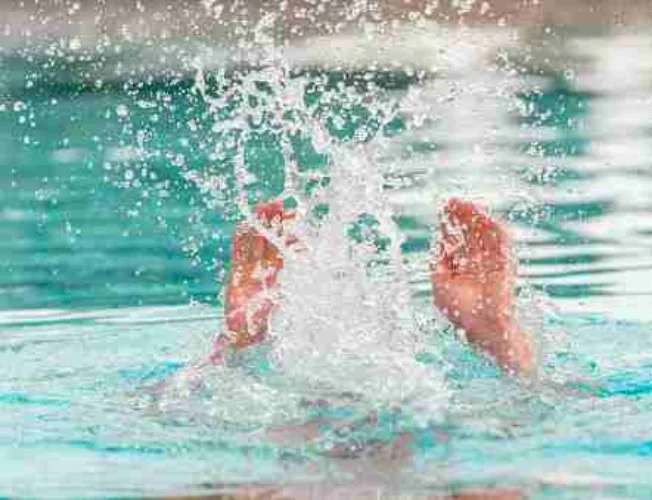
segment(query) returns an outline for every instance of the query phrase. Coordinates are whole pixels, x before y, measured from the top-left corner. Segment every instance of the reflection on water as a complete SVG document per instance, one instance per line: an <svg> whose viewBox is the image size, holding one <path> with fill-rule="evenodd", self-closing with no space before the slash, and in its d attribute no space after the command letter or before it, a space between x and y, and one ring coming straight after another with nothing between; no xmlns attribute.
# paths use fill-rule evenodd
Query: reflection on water
<svg viewBox="0 0 652 500"><path fill-rule="evenodd" d="M599 311L626 317L644 317L651 262L646 251L652 227L648 204L647 157L650 125L646 112L652 102L647 95L652 59L643 56L652 40L645 34L619 33L595 36L553 32L526 48L516 45L513 31L478 30L405 32L384 46L343 37L323 51L318 45L288 50L287 57L296 64L322 65L347 55L350 68L374 59L380 67L399 60L416 70L415 77L395 72L374 77L378 98L398 99L398 113L412 129L367 145L370 158L386 166L386 181L409 239L404 245L407 250L427 249L435 200L455 190L484 197L490 205L509 213L516 224L525 278L548 294L562 310ZM1 274L0 302L5 308L91 306L178 303L214 297L219 284L214 280L228 242L232 209L228 204L230 181L214 152L212 120L186 72L170 70L153 80L105 80L107 68L120 63L110 59L102 64L90 57L46 71L51 58L5 56L0 141L2 191L0 259L6 271ZM274 167L274 146L263 143L256 157ZM206 190L223 193L212 211L206 209ZM263 190L277 192L269 167ZM212 174L202 185L199 175ZM322 160L305 156L308 163Z"/></svg>
<svg viewBox="0 0 652 500"><path fill-rule="evenodd" d="M530 74L499 72L477 64L454 78L425 82L410 112L426 113L435 123L398 140L396 154L404 155L419 181L408 197L399 192L397 199L407 214L420 213L423 221L431 220L432 200L456 190L480 195L492 205L506 211L516 226L525 279L551 297L561 311L595 311L620 317L650 319L645 306L650 291L650 259L648 255L650 229L648 168L646 162L649 138L649 81L652 59L643 56L652 40L645 35L627 33L610 36L576 36L564 33L554 55L557 72L537 72L535 60ZM425 231L415 230L415 239L425 238ZM423 144L433 144L433 151L423 151Z"/></svg>
<svg viewBox="0 0 652 500"><path fill-rule="evenodd" d="M616 496L626 493L644 499L652 489L648 477L641 475L649 459L650 372L652 347L641 324L605 321L601 318L566 318L549 326L573 331L572 350L552 352L547 362L557 376L600 386L592 398L586 392L542 387L533 391L503 377L453 344L447 357L456 367L448 376L453 395L446 418L437 417L434 427L412 428L397 411L379 412L375 422L355 411L355 406L328 409L318 404L296 404L296 393L279 385L264 365L213 374L208 389L220 397L205 397L182 392L164 406L157 405L156 384L176 374L190 359L202 356L218 318L210 307L140 308L86 312L42 311L38 314L3 313L0 358L5 373L0 383L0 489L12 496L50 496L75 497L90 494L120 496L237 493L239 484L276 484L287 481L298 499L304 489L337 487L343 497L361 487L390 495L412 491L417 496L500 486L542 496L602 494ZM424 358L424 369L435 371L437 363ZM613 344L618 335L632 340Z"/></svg>
<svg viewBox="0 0 652 500"><path fill-rule="evenodd" d="M443 332L433 332L432 345L418 356L424 370L444 374L452 392L448 408L423 435L409 415L391 411L377 415L379 424L365 435L368 415L356 407L327 410L281 384L254 351L252 366L207 377L199 397L182 384L179 393L162 399L155 386L204 353L219 320L215 305L237 210L233 148L238 139L221 127L198 88L198 79L181 64L148 78L122 71L119 58L63 58L58 71L42 54L8 54L2 60L0 119L0 293L1 357L6 374L0 385L3 428L0 437L0 480L15 495L38 495L64 486L72 496L93 490L125 495L210 492L220 480L272 482L282 477L316 482L333 476L429 487L518 486L542 495L596 488L612 494L650 492L650 480L638 474L649 460L649 371L652 349L647 331L651 260L646 253L652 233L646 153L650 134L647 112L652 58L646 58L652 38L644 33L544 33L538 38L511 30L468 29L443 31L402 31L397 38L342 38L331 44L288 48L284 57L295 65L292 81L309 81L299 101L323 114L326 129L343 142L362 142L367 161L382 170L382 181L404 238L402 245L415 295L429 301L426 261L437 201L456 192L483 199L512 222L522 264L523 283L540 291L559 313L546 315L546 329L567 331L568 343L551 345L542 360L552 386L531 390L505 378ZM302 173L324 168L329 160L298 134L284 147L264 126L247 145L244 161L257 176L245 179L253 197L267 198L282 191L284 156L290 148ZM221 61L212 60L204 83L216 94L231 96L217 105L218 114L269 96L258 81L244 98L231 92L248 79L245 74L218 71ZM268 432L322 418L353 422L306 444L278 444ZM402 432L417 436L410 452L383 463L383 452L363 459L345 446L360 440L385 452ZM358 67L369 59L379 64L372 73ZM344 54L350 66L331 69ZM210 302L211 306L185 307L193 300Z"/></svg>

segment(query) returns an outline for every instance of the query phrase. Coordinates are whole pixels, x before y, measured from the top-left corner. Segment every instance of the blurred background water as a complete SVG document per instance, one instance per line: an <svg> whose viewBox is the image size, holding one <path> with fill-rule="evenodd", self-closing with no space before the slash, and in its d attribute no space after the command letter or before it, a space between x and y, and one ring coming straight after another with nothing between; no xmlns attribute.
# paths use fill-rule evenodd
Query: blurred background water
<svg viewBox="0 0 652 500"><path fill-rule="evenodd" d="M216 1L185 13L159 4L89 9L89 4L66 3L51 9L9 8L0 53L0 355L5 375L0 383L0 493L15 496L171 495L223 491L225 484L351 482L382 488L445 493L463 487L509 486L537 496L647 497L652 486L645 474L650 452L651 182L647 161L651 130L652 33L644 26L538 24L567 11L533 7L498 12L489 24L445 25L422 21L354 30L345 23L338 33L327 35L313 22L280 44L263 16L225 19L206 36L206 19L216 19ZM249 202L279 195L285 184L288 157L306 179L327 170L331 158L319 140L377 166L397 225L414 298L426 309L430 300L426 263L437 202L453 193L478 197L513 224L524 291L537 315L542 310L546 335L543 362L551 380L565 390L519 388L444 333L432 328L433 354L423 353L423 365L444 373L451 393L447 410L432 417L437 431L415 444L408 459L383 452L405 432L418 433L409 417L387 416L369 438L362 429L287 444L268 437L280 428L313 421L315 415L280 385L266 385L264 364L256 356L246 384L232 373L211 374L213 397L188 396L185 386L160 401L149 388L202 356L220 324L221 283L228 268L228 250L236 221L242 216L237 203L238 161L256 176L246 180ZM265 114L275 105L290 114L305 110L323 125L324 139L300 129L284 139ZM382 451L345 458L324 452L355 441ZM235 109L262 110L259 123L233 121ZM635 2L620 16L645 20L645 7ZM253 36L238 34L236 19L251 19ZM444 370L436 358L443 351L452 361ZM248 128L247 141L239 142L239 129ZM343 418L362 419L365 409ZM293 26L280 23L282 38Z"/></svg>

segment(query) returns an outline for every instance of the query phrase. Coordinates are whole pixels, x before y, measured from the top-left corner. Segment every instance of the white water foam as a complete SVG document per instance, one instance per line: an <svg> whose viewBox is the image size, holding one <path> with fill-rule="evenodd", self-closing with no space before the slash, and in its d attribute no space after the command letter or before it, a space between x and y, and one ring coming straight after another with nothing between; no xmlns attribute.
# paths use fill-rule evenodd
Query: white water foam
<svg viewBox="0 0 652 500"><path fill-rule="evenodd" d="M286 265L281 276L283 291L282 305L272 322L275 343L274 360L285 376L328 392L345 392L359 395L375 405L410 404L435 410L440 408L447 394L442 378L432 367L426 368L415 360L415 356L423 347L425 332L420 329L403 269L400 251L400 234L393 221L382 188L382 177L375 166L366 160L363 147L341 148L333 154L330 186L317 199L328 199L329 214L319 226L311 225L309 220L300 221L295 229L301 243L301 250L295 253L286 252ZM390 240L381 255L373 242L364 240L357 242L350 237L347 230L357 224L362 214L371 214L378 222L378 231Z"/></svg>
<svg viewBox="0 0 652 500"><path fill-rule="evenodd" d="M247 201L253 173L248 171L244 158L244 148L252 123L260 125L262 116L268 115L271 127L281 131L279 137L284 151L285 187L281 197L296 203L297 219L290 229L300 242L287 249L278 241L286 261L280 277L282 292L281 303L272 320L272 348L270 356L275 368L285 380L284 387L296 393L309 393L318 398L337 398L343 394L351 396L373 408L410 407L425 419L433 417L443 409L448 395L442 375L433 367L420 364L415 357L424 347L425 332L412 301L400 251L401 235L392 218L391 208L383 190L384 178L379 166L368 160L364 143L339 144L327 134L323 120L304 100L308 79L291 75L287 65L270 48L266 67L246 74L238 90L245 95L257 93L255 82L263 81L273 90L264 96L265 109L244 106L227 120L216 117L216 130L236 129L240 131L234 169L237 205L250 225L258 226ZM311 139L316 150L329 158L328 168L301 172L290 150L290 138L298 131ZM253 403L262 404L258 382L245 377L235 380L220 369L223 379L238 387L238 403L243 404L249 392ZM197 72L196 89L216 113L228 103L225 99L209 96L201 69ZM366 107L387 118L388 103L377 99L378 110L374 110L374 102L365 102ZM307 191L306 184L314 180L325 181L320 189ZM319 207L326 207L327 215L314 215ZM279 398L279 393L272 391L270 400ZM383 241L381 245L371 237L372 233ZM360 234L357 239L350 235L356 229ZM294 114L292 120L285 119L289 111ZM287 403L294 398L286 392Z"/></svg>

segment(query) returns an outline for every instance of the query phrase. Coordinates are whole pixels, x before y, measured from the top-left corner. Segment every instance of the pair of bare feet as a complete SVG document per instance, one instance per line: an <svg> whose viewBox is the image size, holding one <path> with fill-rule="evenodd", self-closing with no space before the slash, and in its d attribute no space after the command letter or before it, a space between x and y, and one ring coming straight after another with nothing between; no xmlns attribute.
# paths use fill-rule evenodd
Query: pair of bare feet
<svg viewBox="0 0 652 500"><path fill-rule="evenodd" d="M528 376L534 369L532 338L518 326L515 314L515 292L516 264L511 254L511 243L505 226L492 218L475 203L452 198L443 207L437 247L430 264L434 304L455 327L463 331L469 343L487 353L508 373ZM231 249L232 267L226 290L225 314L227 331L217 336L212 357L213 362L220 362L226 350L240 350L264 340L269 330L269 322L275 308L280 306L277 296L279 273L283 267L283 257L279 246L291 243L288 235L283 234L284 222L293 217L293 213L284 211L280 201L257 205L255 215L262 231L244 223L238 225Z"/></svg>

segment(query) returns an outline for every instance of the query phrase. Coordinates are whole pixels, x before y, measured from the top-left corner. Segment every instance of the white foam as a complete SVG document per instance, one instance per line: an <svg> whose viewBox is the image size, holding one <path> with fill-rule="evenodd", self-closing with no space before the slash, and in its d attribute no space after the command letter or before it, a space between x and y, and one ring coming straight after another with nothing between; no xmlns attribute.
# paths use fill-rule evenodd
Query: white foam
<svg viewBox="0 0 652 500"><path fill-rule="evenodd" d="M298 130L320 142L314 146L330 157L329 169L306 174L300 172L290 153L285 150L285 188L281 197L292 198L298 205L298 219L290 230L299 239L299 243L287 249L277 240L285 255L285 265L280 277L283 298L272 322L273 349L270 356L293 392L337 396L347 392L373 406L410 405L426 418L435 415L445 404L447 392L442 376L432 367L425 367L414 358L423 346L425 333L418 327L417 313L404 272L400 248L402 237L392 218L392 209L383 189L385 166L367 157L368 149L364 145L338 146L322 139L327 135L320 120L304 102L306 80L289 77L289 68L271 51L267 57L276 64L246 75L239 91L255 93L255 81L263 81L273 89L271 95L266 95L265 111L273 114L280 110L294 112L294 120L279 119L274 121L286 150L290 136ZM244 146L251 121L261 111L247 107L237 111L230 121L220 117L219 130L231 127L242 130L242 136L237 145L235 168L238 206L251 225L258 225L247 203L247 192L252 188L244 180L251 176L244 158ZM387 247L380 250L370 241L355 241L349 234L363 216L373 220L373 226ZM201 70L198 70L196 88L215 112L226 103L223 98L208 95ZM309 177L330 179L327 186L308 194L304 186ZM328 215L320 221L314 214L314 208L321 204L328 205ZM392 107L379 100L383 112ZM364 102L373 114L376 104ZM263 390L263 398L276 398Z"/></svg>

